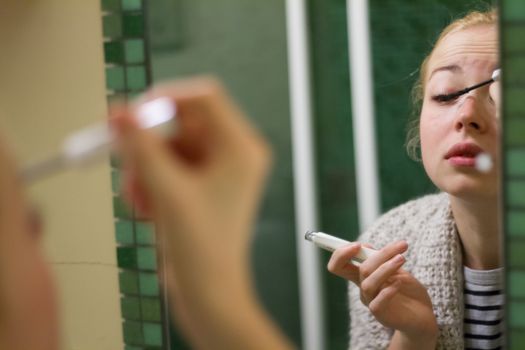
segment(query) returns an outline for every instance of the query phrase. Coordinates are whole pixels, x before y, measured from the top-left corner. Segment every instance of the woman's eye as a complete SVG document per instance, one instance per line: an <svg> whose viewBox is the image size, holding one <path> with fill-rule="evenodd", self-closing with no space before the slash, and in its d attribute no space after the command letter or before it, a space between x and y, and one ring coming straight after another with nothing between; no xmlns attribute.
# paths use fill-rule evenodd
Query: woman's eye
<svg viewBox="0 0 525 350"><path fill-rule="evenodd" d="M445 104L457 100L459 96L457 94L451 93L453 94L441 94L433 95L431 98L432 100L441 104Z"/></svg>

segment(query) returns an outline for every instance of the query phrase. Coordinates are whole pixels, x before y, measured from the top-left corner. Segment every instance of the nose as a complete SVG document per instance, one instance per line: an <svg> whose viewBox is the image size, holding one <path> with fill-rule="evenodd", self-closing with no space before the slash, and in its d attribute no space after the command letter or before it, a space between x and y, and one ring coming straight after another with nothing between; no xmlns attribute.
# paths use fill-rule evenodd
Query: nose
<svg viewBox="0 0 525 350"><path fill-rule="evenodd" d="M488 125L486 116L487 112L482 105L482 103L478 97L478 96L468 94L470 95L465 96L464 101L460 104L457 112L457 116L455 122L455 127L456 131L468 131L473 132L482 133L486 131Z"/></svg>

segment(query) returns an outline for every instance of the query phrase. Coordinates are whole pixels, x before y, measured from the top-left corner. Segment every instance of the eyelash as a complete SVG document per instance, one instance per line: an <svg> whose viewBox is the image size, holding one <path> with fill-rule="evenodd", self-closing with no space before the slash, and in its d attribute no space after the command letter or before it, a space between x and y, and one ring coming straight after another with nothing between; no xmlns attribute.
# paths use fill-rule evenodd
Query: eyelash
<svg viewBox="0 0 525 350"><path fill-rule="evenodd" d="M445 104L450 103L458 99L459 96L448 97L452 94L437 94L439 95L434 95L430 98L434 101L440 104Z"/></svg>

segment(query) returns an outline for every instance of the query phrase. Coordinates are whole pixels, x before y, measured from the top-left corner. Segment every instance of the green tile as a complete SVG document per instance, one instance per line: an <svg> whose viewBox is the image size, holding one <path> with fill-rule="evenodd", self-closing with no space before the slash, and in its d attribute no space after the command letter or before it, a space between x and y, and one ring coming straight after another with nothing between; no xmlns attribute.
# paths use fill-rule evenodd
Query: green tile
<svg viewBox="0 0 525 350"><path fill-rule="evenodd" d="M519 84L525 84L525 77L518 73L525 71L525 55L521 56L512 56L504 59L505 74L504 76L505 80L504 83L512 85Z"/></svg>
<svg viewBox="0 0 525 350"><path fill-rule="evenodd" d="M126 204L120 196L114 196L113 199L113 203L114 217L124 219L128 219L132 217L130 208L129 208L127 202Z"/></svg>
<svg viewBox="0 0 525 350"><path fill-rule="evenodd" d="M506 214L507 214L507 229L510 236L525 237L525 211L512 210L508 210Z"/></svg>
<svg viewBox="0 0 525 350"><path fill-rule="evenodd" d="M506 120L505 132L506 132L506 139L505 137L506 144L512 146L525 145L525 119L513 118Z"/></svg>
<svg viewBox="0 0 525 350"><path fill-rule="evenodd" d="M137 267L137 253L136 248L128 247L117 247L117 259L118 265L120 268L129 269L136 269Z"/></svg>
<svg viewBox="0 0 525 350"><path fill-rule="evenodd" d="M108 89L115 90L125 90L125 82L124 69L121 67L108 67L110 68L106 68L106 86Z"/></svg>
<svg viewBox="0 0 525 350"><path fill-rule="evenodd" d="M124 50L124 43L120 41L113 41L109 42L104 42L104 55L106 63L119 64L123 64L125 55Z"/></svg>
<svg viewBox="0 0 525 350"><path fill-rule="evenodd" d="M505 95L504 104L505 102L504 108L506 116L513 117L520 117L525 115L525 98L522 97L525 96L525 88L515 87L511 87L505 90L506 97Z"/></svg>
<svg viewBox="0 0 525 350"><path fill-rule="evenodd" d="M141 303L139 298L133 297L122 297L120 301L121 301L121 307L122 317L127 320L132 320L141 321Z"/></svg>
<svg viewBox="0 0 525 350"><path fill-rule="evenodd" d="M145 67L141 66L133 66L126 69L127 79L127 88L130 90L141 90L145 89L147 84Z"/></svg>
<svg viewBox="0 0 525 350"><path fill-rule="evenodd" d="M511 244L507 244L507 260L510 268L521 268L525 269L525 241L520 241L516 239L513 239ZM525 293L525 288L524 291Z"/></svg>
<svg viewBox="0 0 525 350"><path fill-rule="evenodd" d="M509 288L509 296L512 298L525 298L525 270L510 270L507 276L508 280ZM510 244L511 248L515 244ZM524 251L521 251L522 256L524 253ZM525 259L521 258L522 262Z"/></svg>
<svg viewBox="0 0 525 350"><path fill-rule="evenodd" d="M511 149L506 151L506 168L508 176L525 176L525 149Z"/></svg>
<svg viewBox="0 0 525 350"><path fill-rule="evenodd" d="M133 222L125 220L116 220L115 225L116 239L119 244L124 245L130 245L135 244L134 233Z"/></svg>
<svg viewBox="0 0 525 350"><path fill-rule="evenodd" d="M144 344L144 338L142 324L138 322L127 321L123 323L123 330L124 342L127 344Z"/></svg>
<svg viewBox="0 0 525 350"><path fill-rule="evenodd" d="M156 298L143 298L141 299L142 321L153 322L161 322L161 306L160 299Z"/></svg>
<svg viewBox="0 0 525 350"><path fill-rule="evenodd" d="M513 1L505 1L502 7L503 11L503 16L502 16L504 21L508 21L525 20L525 2L521 0L515 0Z"/></svg>
<svg viewBox="0 0 525 350"><path fill-rule="evenodd" d="M153 224L140 222L136 222L135 224L135 228L137 244L142 244L151 245L155 244L154 228Z"/></svg>
<svg viewBox="0 0 525 350"><path fill-rule="evenodd" d="M112 190L114 194L118 194L120 193L122 189L121 184L121 180L120 171L116 170L117 169L112 169L111 173L112 189Z"/></svg>
<svg viewBox="0 0 525 350"><path fill-rule="evenodd" d="M159 294L159 284L158 277L156 273L140 273L139 277L140 285L140 293L141 295L150 296L158 296Z"/></svg>
<svg viewBox="0 0 525 350"><path fill-rule="evenodd" d="M138 267L141 269L152 270L156 270L157 268L156 248L151 248L139 247L138 249L137 247L138 263Z"/></svg>
<svg viewBox="0 0 525 350"><path fill-rule="evenodd" d="M138 37L142 37L144 33L144 25L143 16L140 14L124 14L122 18L122 23L123 33L126 38Z"/></svg>
<svg viewBox="0 0 525 350"><path fill-rule="evenodd" d="M120 9L120 1L118 0L103 0L101 1L102 5L102 10L105 11L119 11Z"/></svg>
<svg viewBox="0 0 525 350"><path fill-rule="evenodd" d="M523 329L510 329L509 336L509 349L512 350L521 350L525 349L525 330Z"/></svg>
<svg viewBox="0 0 525 350"><path fill-rule="evenodd" d="M520 181L515 180L511 181L507 181L506 186L507 204L512 206L525 207L525 181Z"/></svg>
<svg viewBox="0 0 525 350"><path fill-rule="evenodd" d="M508 309L510 314L509 317L509 326L512 327L516 327L525 328L525 317L522 316L525 315L525 302L510 301Z"/></svg>
<svg viewBox="0 0 525 350"><path fill-rule="evenodd" d="M120 292L124 294L139 294L139 275L137 272L129 271L121 271L119 274L119 280Z"/></svg>
<svg viewBox="0 0 525 350"><path fill-rule="evenodd" d="M105 38L120 38L122 35L122 18L120 14L110 14L112 15L107 15L103 17L103 34Z"/></svg>
<svg viewBox="0 0 525 350"><path fill-rule="evenodd" d="M111 167L116 168L120 168L121 166L121 162L119 157L114 155L111 155L110 159L110 163Z"/></svg>
<svg viewBox="0 0 525 350"><path fill-rule="evenodd" d="M525 50L525 43L523 39L525 36L525 25L518 25L514 26L507 26L503 33L503 44L505 53L509 53L524 52Z"/></svg>
<svg viewBox="0 0 525 350"><path fill-rule="evenodd" d="M127 63L144 63L144 41L141 39L130 39L125 41L124 45L125 57Z"/></svg>
<svg viewBox="0 0 525 350"><path fill-rule="evenodd" d="M122 9L127 11L132 10L140 10L142 7L142 1L140 0L122 0Z"/></svg>
<svg viewBox="0 0 525 350"><path fill-rule="evenodd" d="M161 346L162 344L162 329L160 324L144 323L143 324L143 331L145 344L148 345Z"/></svg>

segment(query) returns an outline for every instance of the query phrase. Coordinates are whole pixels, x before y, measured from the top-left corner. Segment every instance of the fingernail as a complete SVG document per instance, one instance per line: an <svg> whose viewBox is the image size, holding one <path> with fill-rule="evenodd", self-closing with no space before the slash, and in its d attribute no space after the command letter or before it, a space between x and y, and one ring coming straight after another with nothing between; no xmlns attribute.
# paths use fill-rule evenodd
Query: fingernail
<svg viewBox="0 0 525 350"><path fill-rule="evenodd" d="M398 242L398 246L403 247L408 246L408 245L407 241L403 240L402 240Z"/></svg>
<svg viewBox="0 0 525 350"><path fill-rule="evenodd" d="M405 261L404 256L400 254L399 254L393 258L393 263L395 264L399 264Z"/></svg>

